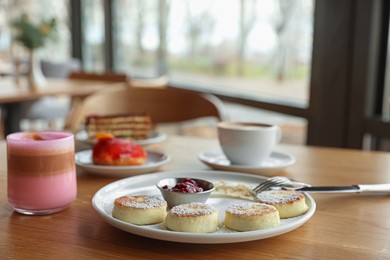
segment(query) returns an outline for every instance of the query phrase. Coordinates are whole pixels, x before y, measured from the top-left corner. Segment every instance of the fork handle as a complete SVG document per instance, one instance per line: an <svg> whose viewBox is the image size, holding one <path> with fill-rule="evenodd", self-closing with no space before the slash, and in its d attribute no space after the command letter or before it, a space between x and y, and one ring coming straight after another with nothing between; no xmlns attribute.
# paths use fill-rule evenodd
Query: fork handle
<svg viewBox="0 0 390 260"><path fill-rule="evenodd" d="M316 186L306 187L296 190L308 192L329 193L390 193L390 184L366 184L365 185L361 185L339 186Z"/></svg>
<svg viewBox="0 0 390 260"><path fill-rule="evenodd" d="M309 192L328 193L354 193L361 192L361 190L358 185L352 185L350 186L314 186L301 188L296 190L300 191Z"/></svg>

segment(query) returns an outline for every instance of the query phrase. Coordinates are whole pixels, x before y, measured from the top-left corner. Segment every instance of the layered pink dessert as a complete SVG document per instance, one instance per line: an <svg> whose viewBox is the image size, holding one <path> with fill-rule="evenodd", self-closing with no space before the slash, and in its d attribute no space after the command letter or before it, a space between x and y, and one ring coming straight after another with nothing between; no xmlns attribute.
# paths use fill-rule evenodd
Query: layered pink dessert
<svg viewBox="0 0 390 260"><path fill-rule="evenodd" d="M61 210L69 206L76 199L77 189L74 150L74 139L73 134L67 132L51 131L43 131L41 132L33 132L15 133L7 136L8 187L8 198L9 202L16 211L27 214L50 214Z"/></svg>

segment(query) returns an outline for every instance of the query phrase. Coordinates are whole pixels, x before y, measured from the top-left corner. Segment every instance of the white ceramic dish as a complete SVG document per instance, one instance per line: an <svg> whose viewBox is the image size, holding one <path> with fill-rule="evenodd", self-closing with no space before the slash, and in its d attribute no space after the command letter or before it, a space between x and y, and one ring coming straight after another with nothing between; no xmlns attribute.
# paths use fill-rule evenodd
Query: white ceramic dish
<svg viewBox="0 0 390 260"><path fill-rule="evenodd" d="M91 173L108 176L124 177L156 171L160 167L170 161L171 157L168 155L153 151L146 151L148 155L146 162L142 165L136 166L107 166L97 165L93 164L92 159L92 150L84 150L76 153L76 165L87 171Z"/></svg>
<svg viewBox="0 0 390 260"><path fill-rule="evenodd" d="M120 196L127 195L151 195L162 196L155 184L161 179L167 178L188 177L203 179L214 182L223 181L244 184L251 188L257 185L264 177L248 174L218 171L173 171L148 174L122 179L102 187L94 196L92 200L93 207L108 223L115 227L130 233L151 238L169 241L189 243L205 243L210 244L231 243L263 239L280 235L296 229L302 225L312 217L316 208L316 204L314 200L310 195L306 194L306 199L309 209L306 213L300 216L288 219L282 219L280 226L272 228L254 231L244 232L237 232L222 227L217 231L213 233L203 234L179 232L170 231L165 228L162 223L153 225L139 226L135 225L116 219L112 217L112 211L114 199ZM220 223L223 223L224 215L224 210L230 205L234 203L242 203L246 201L238 199L211 196L206 202L218 208L219 212Z"/></svg>
<svg viewBox="0 0 390 260"><path fill-rule="evenodd" d="M143 146L161 142L167 139L167 135L165 133L155 132L147 139L135 140L134 142L138 144ZM88 135L87 132L83 130L84 131L79 131L75 136L76 140L80 141L86 144L93 145L96 143L96 140L92 140L88 139Z"/></svg>
<svg viewBox="0 0 390 260"><path fill-rule="evenodd" d="M262 164L257 166L237 165L233 165L226 157L221 150L217 149L201 152L198 156L199 160L215 170L219 170L250 173L255 174L270 175L294 164L296 160L292 155L285 153L274 151Z"/></svg>

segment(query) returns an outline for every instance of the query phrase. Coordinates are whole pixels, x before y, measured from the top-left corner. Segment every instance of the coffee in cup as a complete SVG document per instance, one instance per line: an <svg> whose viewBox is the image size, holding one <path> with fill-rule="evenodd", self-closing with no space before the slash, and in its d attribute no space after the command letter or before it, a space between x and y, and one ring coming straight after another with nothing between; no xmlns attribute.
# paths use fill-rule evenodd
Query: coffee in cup
<svg viewBox="0 0 390 260"><path fill-rule="evenodd" d="M233 165L249 165L254 166L261 165L266 158L270 156L275 146L280 142L281 136L281 129L276 125L259 123L241 122L219 122L217 125L219 142L223 152Z"/></svg>

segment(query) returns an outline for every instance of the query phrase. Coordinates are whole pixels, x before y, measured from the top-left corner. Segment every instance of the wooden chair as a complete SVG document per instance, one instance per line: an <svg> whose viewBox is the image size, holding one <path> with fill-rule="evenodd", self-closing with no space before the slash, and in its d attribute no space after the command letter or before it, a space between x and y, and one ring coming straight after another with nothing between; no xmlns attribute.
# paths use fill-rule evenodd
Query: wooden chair
<svg viewBox="0 0 390 260"><path fill-rule="evenodd" d="M175 123L184 122L196 119L211 117L218 121L225 120L225 114L223 104L216 96L209 94L205 94L192 91L173 88L154 88L130 87L130 88L119 90L108 90L100 91L88 97L84 100L76 121L71 130L74 132L80 130L86 116L92 114L106 115L126 113L134 111L145 111L149 113L153 122L157 125L167 123Z"/></svg>
<svg viewBox="0 0 390 260"><path fill-rule="evenodd" d="M91 73L80 71L74 71L70 73L69 78L72 79L91 80L99 80L113 82L127 82L128 80L128 74L110 72L104 73Z"/></svg>
<svg viewBox="0 0 390 260"><path fill-rule="evenodd" d="M129 79L127 74L110 72L104 73L90 73L82 71L72 71L69 75L69 79L87 80L94 81L102 81L122 83L123 82L125 86L129 86ZM76 123L77 117L84 99L83 97L73 97L70 110L65 121L64 128L65 130L69 130L71 131Z"/></svg>

